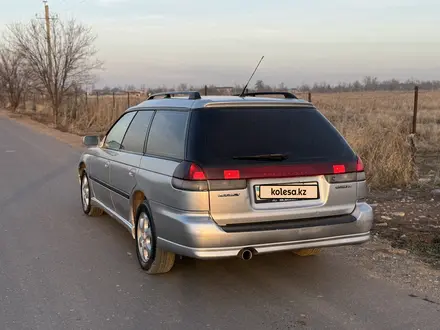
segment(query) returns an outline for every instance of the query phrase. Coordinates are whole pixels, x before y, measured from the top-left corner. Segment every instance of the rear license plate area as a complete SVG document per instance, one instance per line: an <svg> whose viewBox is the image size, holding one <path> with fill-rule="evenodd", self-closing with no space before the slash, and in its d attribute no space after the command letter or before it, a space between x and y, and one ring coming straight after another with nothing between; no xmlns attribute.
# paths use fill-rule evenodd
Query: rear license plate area
<svg viewBox="0 0 440 330"><path fill-rule="evenodd" d="M306 183L284 184L275 184L255 185L254 188L255 203L269 203L288 202L310 200L316 200L320 198L319 191L319 187L317 182L304 182Z"/></svg>

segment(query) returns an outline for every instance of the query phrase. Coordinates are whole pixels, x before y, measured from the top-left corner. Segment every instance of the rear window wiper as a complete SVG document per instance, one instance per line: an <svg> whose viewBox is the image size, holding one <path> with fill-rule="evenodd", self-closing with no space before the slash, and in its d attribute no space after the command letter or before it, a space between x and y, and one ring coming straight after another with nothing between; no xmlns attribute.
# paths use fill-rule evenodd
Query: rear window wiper
<svg viewBox="0 0 440 330"><path fill-rule="evenodd" d="M288 154L261 154L259 155L237 156L234 156L233 159L240 160L261 160L276 161L280 161L287 160L288 158Z"/></svg>

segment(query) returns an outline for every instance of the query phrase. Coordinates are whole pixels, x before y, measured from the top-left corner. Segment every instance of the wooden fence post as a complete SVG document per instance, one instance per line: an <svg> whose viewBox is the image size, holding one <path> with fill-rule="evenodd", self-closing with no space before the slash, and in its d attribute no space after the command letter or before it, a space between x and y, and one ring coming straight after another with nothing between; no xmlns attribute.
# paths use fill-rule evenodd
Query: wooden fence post
<svg viewBox="0 0 440 330"><path fill-rule="evenodd" d="M308 101L311 102L312 102L312 93L310 92L308 92Z"/></svg>
<svg viewBox="0 0 440 330"><path fill-rule="evenodd" d="M88 116L89 109L88 106L88 93L86 90L85 95L85 105L86 115Z"/></svg>
<svg viewBox="0 0 440 330"><path fill-rule="evenodd" d="M75 87L74 105L72 108L71 115L72 119L75 120L76 120L77 115L78 99L78 91Z"/></svg>
<svg viewBox="0 0 440 330"><path fill-rule="evenodd" d="M412 134L417 134L417 120L418 106L419 88L418 86L415 86L414 91L414 100L413 117Z"/></svg>
<svg viewBox="0 0 440 330"><path fill-rule="evenodd" d="M412 129L411 133L409 137L410 143L411 157L412 171L412 175L414 179L417 179L418 175L417 170L416 160L417 150L415 143L415 137L417 133L417 121L418 101L419 87L415 85L414 92L414 99L413 118Z"/></svg>
<svg viewBox="0 0 440 330"><path fill-rule="evenodd" d="M130 106L130 93L128 90L127 95L127 108L131 107Z"/></svg>
<svg viewBox="0 0 440 330"><path fill-rule="evenodd" d="M207 96L208 94L208 89L207 85L205 85L204 90L204 95Z"/></svg>

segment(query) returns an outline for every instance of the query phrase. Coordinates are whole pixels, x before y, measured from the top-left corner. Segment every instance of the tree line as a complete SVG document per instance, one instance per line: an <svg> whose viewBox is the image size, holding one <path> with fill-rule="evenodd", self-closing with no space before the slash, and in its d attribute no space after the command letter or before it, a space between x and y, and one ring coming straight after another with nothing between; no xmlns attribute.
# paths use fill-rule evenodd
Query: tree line
<svg viewBox="0 0 440 330"><path fill-rule="evenodd" d="M311 85L305 84L293 88L289 88L283 83L278 84L280 85L274 86L265 84L262 80L258 80L250 90L255 91L288 91L295 90L301 92L329 93L336 92L350 92L373 91L408 91L413 90L415 86L419 86L420 89L425 90L440 90L440 80L424 81L420 80L410 79L403 81L399 81L398 79L380 80L377 77L367 76L361 80L357 80L353 82L343 82L336 84L330 84L325 82L315 83Z"/></svg>
<svg viewBox="0 0 440 330"><path fill-rule="evenodd" d="M411 79L403 81L396 79L380 80L376 77L367 76L361 81L357 80L353 82L344 82L332 85L324 82L311 85L304 84L298 87L298 90L305 92L307 91L323 93L332 92L348 92L371 91L408 91L413 90L415 86L419 86L420 89L425 90L440 90L440 80L425 80L427 81Z"/></svg>
<svg viewBox="0 0 440 330"><path fill-rule="evenodd" d="M380 80L376 77L366 76L361 81L357 80L353 82L343 82L336 84L330 84L325 82L315 83L311 85L305 84L296 87L290 88L284 83L276 85L265 84L263 80L257 80L256 83L248 88L248 92L263 91L290 91L307 92L324 93L347 92L376 91L412 91L416 85L423 90L440 90L440 81L436 80L426 80L428 81L410 79L402 81L396 79ZM109 95L113 93L121 93L129 91L141 90L149 94L172 91L197 91L204 92L205 86L197 86L185 83L181 83L176 86L162 86L151 88L145 88L145 85L141 85L139 89L134 85L118 86L114 87L106 86L99 90L94 90L101 95ZM238 85L221 87L211 84L206 86L207 89L210 94L221 94L240 93L245 85Z"/></svg>

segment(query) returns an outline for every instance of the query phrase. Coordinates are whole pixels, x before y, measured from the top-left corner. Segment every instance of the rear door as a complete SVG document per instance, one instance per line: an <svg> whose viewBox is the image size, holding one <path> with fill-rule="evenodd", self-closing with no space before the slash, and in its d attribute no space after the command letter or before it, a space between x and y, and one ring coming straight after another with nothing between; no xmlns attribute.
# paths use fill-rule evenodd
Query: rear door
<svg viewBox="0 0 440 330"><path fill-rule="evenodd" d="M216 108L193 111L188 148L188 158L199 165L204 171L210 183L210 211L213 218L219 225L301 219L349 214L353 211L357 200L355 183L348 183L343 185L331 184L328 174L356 171L356 155L332 125L314 108L261 107ZM229 183L221 183L225 178ZM222 185L228 188L222 190Z"/></svg>
<svg viewBox="0 0 440 330"><path fill-rule="evenodd" d="M128 128L122 141L120 148L112 154L110 167L110 184L115 188L111 193L111 197L117 213L129 222L130 205L129 200L132 192L136 185L136 175L143 155L147 132L150 126L154 111L150 110L141 110L135 115Z"/></svg>

